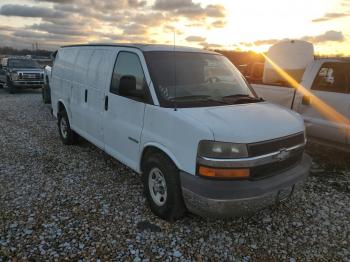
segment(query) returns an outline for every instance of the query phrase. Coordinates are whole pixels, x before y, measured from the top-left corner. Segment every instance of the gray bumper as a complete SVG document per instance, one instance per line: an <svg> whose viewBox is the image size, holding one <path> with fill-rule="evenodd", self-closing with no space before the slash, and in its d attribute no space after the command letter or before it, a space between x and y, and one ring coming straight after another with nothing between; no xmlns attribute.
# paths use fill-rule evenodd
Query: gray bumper
<svg viewBox="0 0 350 262"><path fill-rule="evenodd" d="M271 205L288 199L292 194L296 192L308 175L311 164L311 158L305 154L299 165L293 168L272 177L260 180L253 181L247 180L232 180L228 181L207 179L181 172L181 181L184 200L185 204L189 211L204 217L229 217L240 216L252 213Z"/></svg>
<svg viewBox="0 0 350 262"><path fill-rule="evenodd" d="M44 82L39 80L40 81L13 81L11 82L12 86L16 87L17 88L39 88L43 86Z"/></svg>

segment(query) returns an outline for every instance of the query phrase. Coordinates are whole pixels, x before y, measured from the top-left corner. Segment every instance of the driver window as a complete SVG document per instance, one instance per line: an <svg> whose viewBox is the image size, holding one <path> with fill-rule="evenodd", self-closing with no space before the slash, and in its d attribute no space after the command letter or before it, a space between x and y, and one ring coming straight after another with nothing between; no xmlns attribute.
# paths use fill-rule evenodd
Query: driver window
<svg viewBox="0 0 350 262"><path fill-rule="evenodd" d="M142 67L141 63L138 56L136 54L128 52L119 52L116 63L113 72L111 85L110 92L119 95L119 85L121 77L127 75L136 77L136 89L141 90L145 88L145 78Z"/></svg>
<svg viewBox="0 0 350 262"><path fill-rule="evenodd" d="M316 90L320 91L340 93L349 93L350 87L350 72L348 72L347 68L345 63L325 63L320 70L312 86L312 90Z"/></svg>

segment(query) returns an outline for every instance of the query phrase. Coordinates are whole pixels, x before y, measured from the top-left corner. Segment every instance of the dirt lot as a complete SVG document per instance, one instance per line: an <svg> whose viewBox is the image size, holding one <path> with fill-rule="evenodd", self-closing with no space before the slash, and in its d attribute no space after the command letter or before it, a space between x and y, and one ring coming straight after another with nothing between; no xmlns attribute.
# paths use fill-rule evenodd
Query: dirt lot
<svg viewBox="0 0 350 262"><path fill-rule="evenodd" d="M262 211L249 218L210 221L193 215L187 215L183 220L170 224L155 217L150 211L145 201L139 176L89 143L83 140L76 146L63 146L59 139L56 122L49 113L49 107L42 104L39 90L10 95L0 89L0 261L14 260L18 259L35 261L48 260L77 260L88 261L92 260L137 261L194 261L302 261L306 260L327 261L350 261L350 155L315 146L309 147L308 151L314 158L312 173L305 185L304 190L290 201L279 206Z"/></svg>

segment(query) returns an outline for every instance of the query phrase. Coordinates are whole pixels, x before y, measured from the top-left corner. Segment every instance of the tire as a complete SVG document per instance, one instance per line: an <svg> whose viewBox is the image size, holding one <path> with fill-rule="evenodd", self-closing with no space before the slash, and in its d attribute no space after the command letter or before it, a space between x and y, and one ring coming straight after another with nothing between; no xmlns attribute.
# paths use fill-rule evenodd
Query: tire
<svg viewBox="0 0 350 262"><path fill-rule="evenodd" d="M147 157L143 166L143 181L146 198L147 198L150 208L154 214L165 220L172 222L183 217L186 210L182 195L181 185L179 175L179 171L173 162L167 157L161 153L157 152L144 157ZM158 182L154 181L158 180Z"/></svg>
<svg viewBox="0 0 350 262"><path fill-rule="evenodd" d="M42 91L42 95L43 103L45 104L49 104L51 103L51 99L50 95L49 86L45 84L44 86L43 84Z"/></svg>
<svg viewBox="0 0 350 262"><path fill-rule="evenodd" d="M66 145L72 145L76 143L77 141L77 135L70 127L69 119L65 110L62 110L58 115L58 124L59 134L62 142Z"/></svg>

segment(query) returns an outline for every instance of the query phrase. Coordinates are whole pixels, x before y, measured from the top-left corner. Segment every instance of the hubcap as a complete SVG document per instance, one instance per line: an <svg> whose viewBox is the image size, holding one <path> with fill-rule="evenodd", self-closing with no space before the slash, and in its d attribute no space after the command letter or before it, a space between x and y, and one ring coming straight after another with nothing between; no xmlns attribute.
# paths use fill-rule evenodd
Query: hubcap
<svg viewBox="0 0 350 262"><path fill-rule="evenodd" d="M68 130L68 126L66 121L65 118L62 118L60 122L60 127L61 133L63 137L63 138L67 138Z"/></svg>
<svg viewBox="0 0 350 262"><path fill-rule="evenodd" d="M163 174L159 168L153 168L150 172L149 176L148 177L148 181L150 194L154 202L159 206L163 206L165 203L167 199L167 190L166 181Z"/></svg>

